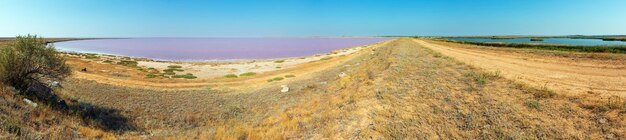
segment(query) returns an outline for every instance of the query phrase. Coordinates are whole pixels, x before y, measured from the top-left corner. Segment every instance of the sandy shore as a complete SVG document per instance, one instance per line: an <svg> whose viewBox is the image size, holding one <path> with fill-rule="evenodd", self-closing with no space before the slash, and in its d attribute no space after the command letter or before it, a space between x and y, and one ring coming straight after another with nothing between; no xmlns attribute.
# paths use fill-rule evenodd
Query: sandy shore
<svg viewBox="0 0 626 140"><path fill-rule="evenodd" d="M344 49L336 50L327 54L319 54L311 56L292 58L270 59L247 60L215 62L184 62L162 61L138 61L138 66L158 69L159 70L163 70L168 69L168 66L177 65L182 67L183 72L175 72L178 74L183 74L190 73L199 77L205 77L222 76L228 74L234 74L238 75L249 72L260 73L284 69L291 68L299 64L325 59L331 59L334 57L351 54L360 50L369 45Z"/></svg>

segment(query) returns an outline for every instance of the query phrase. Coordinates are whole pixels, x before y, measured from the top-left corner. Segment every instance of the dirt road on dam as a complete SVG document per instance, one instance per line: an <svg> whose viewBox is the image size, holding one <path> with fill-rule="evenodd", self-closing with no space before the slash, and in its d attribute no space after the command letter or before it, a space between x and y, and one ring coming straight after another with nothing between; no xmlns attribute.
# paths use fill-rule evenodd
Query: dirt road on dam
<svg viewBox="0 0 626 140"><path fill-rule="evenodd" d="M527 50L508 48L501 48L485 47L430 40L416 39L414 41L426 47L441 53L445 56L451 57L470 65L493 71L499 71L504 77L538 87L546 87L559 93L578 94L596 94L626 96L626 67L623 54L599 54L599 56L606 55L605 60L600 60L593 58L586 58L581 56L588 56L591 54L566 52L556 52L552 51L551 53L563 53L563 56L553 55L546 55L547 53L537 53L543 50ZM527 51L521 53L519 51Z"/></svg>

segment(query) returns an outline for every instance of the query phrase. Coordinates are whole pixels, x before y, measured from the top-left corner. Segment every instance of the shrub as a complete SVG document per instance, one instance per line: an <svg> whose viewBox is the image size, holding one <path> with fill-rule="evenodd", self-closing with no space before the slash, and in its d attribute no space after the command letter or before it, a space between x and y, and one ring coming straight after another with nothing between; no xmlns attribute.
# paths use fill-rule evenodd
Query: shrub
<svg viewBox="0 0 626 140"><path fill-rule="evenodd" d="M147 72L149 71L145 69L140 67L137 67L137 71L138 70L142 72Z"/></svg>
<svg viewBox="0 0 626 140"><path fill-rule="evenodd" d="M86 55L85 58L88 59L97 59L101 57L91 54L93 55Z"/></svg>
<svg viewBox="0 0 626 140"><path fill-rule="evenodd" d="M542 88L537 90L532 94L537 98L550 98L555 96L556 94L555 92L549 89L548 89L546 85L545 85L541 87Z"/></svg>
<svg viewBox="0 0 626 140"><path fill-rule="evenodd" d="M24 90L31 84L38 83L43 84L42 80L51 79L60 80L70 74L70 68L65 63L65 59L59 55L56 49L51 45L47 45L43 39L34 35L27 35L25 36L17 36L15 43L10 45L7 47L0 48L0 81L17 89Z"/></svg>
<svg viewBox="0 0 626 140"><path fill-rule="evenodd" d="M282 63L286 61L284 60L277 60L273 62L277 63Z"/></svg>
<svg viewBox="0 0 626 140"><path fill-rule="evenodd" d="M287 75L285 75L285 78L292 78L296 76L292 74L291 74Z"/></svg>
<svg viewBox="0 0 626 140"><path fill-rule="evenodd" d="M112 63L114 62L110 60L107 60L103 61L103 63Z"/></svg>
<svg viewBox="0 0 626 140"><path fill-rule="evenodd" d="M162 71L167 72L172 72L176 71L180 72L185 71L181 69L169 68Z"/></svg>
<svg viewBox="0 0 626 140"><path fill-rule="evenodd" d="M618 109L622 108L626 109L626 108L623 107L626 107L626 102L622 101L619 96L614 96L616 95L612 96L607 99L607 103L606 104L607 108L612 109Z"/></svg>
<svg viewBox="0 0 626 140"><path fill-rule="evenodd" d="M174 75L173 78L180 78L189 79L193 79L197 78L197 77L190 73L188 73L184 75Z"/></svg>
<svg viewBox="0 0 626 140"><path fill-rule="evenodd" d="M276 77L272 79L275 81L279 81L285 79L282 77Z"/></svg>
<svg viewBox="0 0 626 140"><path fill-rule="evenodd" d="M9 132L10 133L17 134L19 135L22 131L21 125L16 121L8 119L7 120L3 122L0 126L1 129Z"/></svg>
<svg viewBox="0 0 626 140"><path fill-rule="evenodd" d="M499 71L497 71L492 73L490 72L485 72L477 74L478 73L473 72L469 72L464 75L471 78L479 85L484 85L486 84L488 80L492 79L496 79L496 78L500 77L500 75Z"/></svg>
<svg viewBox="0 0 626 140"><path fill-rule="evenodd" d="M268 82L279 81L285 79L282 77L277 77L267 80Z"/></svg>
<svg viewBox="0 0 626 140"><path fill-rule="evenodd" d="M245 72L247 73L243 73L238 76L244 77L242 76L253 76L257 74L254 72Z"/></svg>
<svg viewBox="0 0 626 140"><path fill-rule="evenodd" d="M238 76L234 74L228 74L223 77L230 78L238 78Z"/></svg>
<svg viewBox="0 0 626 140"><path fill-rule="evenodd" d="M325 57L323 58L319 59L321 60L328 60L333 58L331 57Z"/></svg>
<svg viewBox="0 0 626 140"><path fill-rule="evenodd" d="M155 78L158 76L154 74L148 74L144 77L147 78Z"/></svg>
<svg viewBox="0 0 626 140"><path fill-rule="evenodd" d="M158 70L154 68L150 67L151 68L147 68L147 71L151 73L159 73L159 70Z"/></svg>
<svg viewBox="0 0 626 140"><path fill-rule="evenodd" d="M121 65L131 67L137 67L138 63L139 62L127 60L122 60L116 63L119 65Z"/></svg>
<svg viewBox="0 0 626 140"><path fill-rule="evenodd" d="M442 54L438 52L434 52L432 53L434 57L438 58L442 57Z"/></svg>
<svg viewBox="0 0 626 140"><path fill-rule="evenodd" d="M173 69L178 69L182 68L182 66L176 65L172 65L168 66L168 68Z"/></svg>
<svg viewBox="0 0 626 140"><path fill-rule="evenodd" d="M532 100L528 100L523 104L529 108L533 109L537 109L541 106L540 105L539 101L535 100L534 100L530 99Z"/></svg>

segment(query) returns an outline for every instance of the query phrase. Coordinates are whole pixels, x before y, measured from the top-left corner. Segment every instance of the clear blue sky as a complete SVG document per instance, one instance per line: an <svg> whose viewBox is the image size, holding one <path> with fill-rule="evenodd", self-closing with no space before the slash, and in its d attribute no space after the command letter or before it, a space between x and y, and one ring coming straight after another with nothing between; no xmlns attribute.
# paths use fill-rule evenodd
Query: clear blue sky
<svg viewBox="0 0 626 140"><path fill-rule="evenodd" d="M177 0L150 1L145 0L0 0L0 36L7 37L23 34L38 34L47 37L260 37L283 36L366 36L389 35L564 35L581 34L585 35L608 34L626 34L626 0L452 0L275 0L209 0L205 1Z"/></svg>

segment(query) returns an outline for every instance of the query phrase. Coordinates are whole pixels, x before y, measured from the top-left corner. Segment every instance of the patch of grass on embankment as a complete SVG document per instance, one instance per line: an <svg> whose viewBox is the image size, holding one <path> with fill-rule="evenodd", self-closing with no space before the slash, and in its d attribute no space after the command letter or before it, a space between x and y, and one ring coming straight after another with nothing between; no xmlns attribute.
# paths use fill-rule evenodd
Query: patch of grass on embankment
<svg viewBox="0 0 626 140"><path fill-rule="evenodd" d="M237 78L239 77L235 74L226 74L228 75L224 75L224 77L229 78Z"/></svg>
<svg viewBox="0 0 626 140"><path fill-rule="evenodd" d="M319 59L321 60L328 60L333 58L331 57L325 57L323 58Z"/></svg>
<svg viewBox="0 0 626 140"><path fill-rule="evenodd" d="M253 76L257 74L254 72L245 72L247 73L243 73L238 76L244 77L247 76Z"/></svg>
<svg viewBox="0 0 626 140"><path fill-rule="evenodd" d="M176 71L181 72L185 70L173 68L169 68L162 71L165 72L172 72Z"/></svg>
<svg viewBox="0 0 626 140"><path fill-rule="evenodd" d="M177 78L192 79L196 79L197 77L190 73L188 73L184 75L175 75L171 78Z"/></svg>
<svg viewBox="0 0 626 140"><path fill-rule="evenodd" d="M155 78L158 76L154 74L148 74L144 77L147 78Z"/></svg>
<svg viewBox="0 0 626 140"><path fill-rule="evenodd" d="M285 78L281 77L275 77L266 81L269 81L267 82L280 81L284 79Z"/></svg>
<svg viewBox="0 0 626 140"><path fill-rule="evenodd" d="M501 47L520 48L524 48L544 50L570 51L577 52L592 52L613 53L619 53L626 54L626 46L579 46L565 45L543 44L533 44L511 43L497 43L481 42L461 41L443 40L443 41L463 44L467 44L484 46L493 47Z"/></svg>
<svg viewBox="0 0 626 140"><path fill-rule="evenodd" d="M173 69L178 69L182 68L182 66L176 65L172 65L168 66L168 68Z"/></svg>
<svg viewBox="0 0 626 140"><path fill-rule="evenodd" d="M137 67L138 63L137 61L122 60L116 63L119 65L121 65L131 67Z"/></svg>

